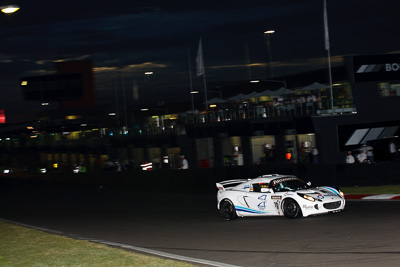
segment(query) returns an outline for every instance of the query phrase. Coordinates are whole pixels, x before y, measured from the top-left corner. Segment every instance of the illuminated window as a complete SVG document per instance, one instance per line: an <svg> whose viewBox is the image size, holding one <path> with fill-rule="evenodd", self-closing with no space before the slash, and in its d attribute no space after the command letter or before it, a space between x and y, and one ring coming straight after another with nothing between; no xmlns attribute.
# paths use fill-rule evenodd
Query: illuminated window
<svg viewBox="0 0 400 267"><path fill-rule="evenodd" d="M385 97L396 96L400 96L400 83L391 83L393 84L387 83L379 83L378 86L379 91L381 96Z"/></svg>

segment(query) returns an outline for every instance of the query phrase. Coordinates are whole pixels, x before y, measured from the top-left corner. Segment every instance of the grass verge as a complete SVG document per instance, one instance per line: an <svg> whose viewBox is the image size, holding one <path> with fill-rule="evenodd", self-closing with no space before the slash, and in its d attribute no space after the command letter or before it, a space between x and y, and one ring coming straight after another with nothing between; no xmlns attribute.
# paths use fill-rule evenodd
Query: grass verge
<svg viewBox="0 0 400 267"><path fill-rule="evenodd" d="M196 266L185 262L170 260L152 256L145 255L121 249L111 247L82 240L77 240L66 237L48 233L0 221L0 266L4 267L29 266L78 266L82 267L91 266L101 267L112 266L117 266L121 267L130 266L172 266L183 267Z"/></svg>
<svg viewBox="0 0 400 267"><path fill-rule="evenodd" d="M358 186L352 187L342 187L341 189L344 193L345 194L400 194L400 185L383 185L381 186L370 186L356 187Z"/></svg>

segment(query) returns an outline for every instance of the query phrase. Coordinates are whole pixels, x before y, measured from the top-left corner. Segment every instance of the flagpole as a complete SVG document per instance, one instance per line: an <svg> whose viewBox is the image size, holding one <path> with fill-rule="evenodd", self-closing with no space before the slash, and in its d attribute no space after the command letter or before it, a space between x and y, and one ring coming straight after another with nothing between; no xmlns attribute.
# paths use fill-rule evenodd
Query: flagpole
<svg viewBox="0 0 400 267"><path fill-rule="evenodd" d="M204 90L205 96L205 100L206 110L208 110L208 101L207 90L205 73L204 62L203 58L202 45L201 39L200 37L198 51L196 59L197 69L197 76L203 76Z"/></svg>
<svg viewBox="0 0 400 267"><path fill-rule="evenodd" d="M125 123L125 127L128 127L127 113L126 98L125 86L124 79L124 74L122 69L121 72L122 86L124 106L124 110L125 116L124 115Z"/></svg>
<svg viewBox="0 0 400 267"><path fill-rule="evenodd" d="M194 104L193 87L192 77L191 66L190 53L190 49L188 49L188 55L189 71L190 87L191 103L192 108L192 112L194 112Z"/></svg>
<svg viewBox="0 0 400 267"><path fill-rule="evenodd" d="M203 77L204 88L205 94L205 100L206 110L208 110L208 101L207 90L206 77L204 72Z"/></svg>
<svg viewBox="0 0 400 267"><path fill-rule="evenodd" d="M334 105L333 107L333 95L332 78L331 65L330 50L327 51L328 57L328 64L329 80L330 96L330 105L333 112Z"/></svg>
<svg viewBox="0 0 400 267"><path fill-rule="evenodd" d="M330 51L330 46L329 35L328 26L327 7L326 0L324 0L324 23L325 43L325 47L327 51L328 63L329 80L330 96L330 107L332 110L332 112L334 107L333 104L333 97L332 78L331 66Z"/></svg>

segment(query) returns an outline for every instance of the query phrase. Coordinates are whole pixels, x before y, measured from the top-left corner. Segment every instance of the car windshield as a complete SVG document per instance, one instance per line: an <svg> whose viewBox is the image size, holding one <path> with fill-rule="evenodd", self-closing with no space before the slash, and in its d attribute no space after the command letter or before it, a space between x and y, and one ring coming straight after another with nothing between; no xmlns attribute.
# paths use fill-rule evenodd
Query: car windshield
<svg viewBox="0 0 400 267"><path fill-rule="evenodd" d="M274 192L283 192L292 191L311 188L305 182L297 178L293 177L289 177L285 178L281 178L271 181L272 189L273 187Z"/></svg>

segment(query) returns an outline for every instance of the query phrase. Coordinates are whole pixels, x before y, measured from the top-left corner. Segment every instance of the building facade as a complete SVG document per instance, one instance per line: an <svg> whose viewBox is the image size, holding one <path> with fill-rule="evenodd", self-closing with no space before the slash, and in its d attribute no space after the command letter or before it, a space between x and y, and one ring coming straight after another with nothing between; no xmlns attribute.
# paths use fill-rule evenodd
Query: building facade
<svg viewBox="0 0 400 267"><path fill-rule="evenodd" d="M88 170L103 169L118 162L133 168L139 168L144 163L152 162L154 168L180 168L179 156L184 154L189 163L189 168L222 168L228 166L243 166L280 163L301 164L327 163L336 164L344 163L347 151L355 151L370 142L376 147L377 161L387 160L389 140L394 140L397 146L400 124L400 54L370 56L356 56L348 58L345 66L332 69L333 85L327 84L327 70L305 73L263 81L245 81L233 83L218 83L211 85L212 91L218 92L215 98L210 98L209 107L204 110L178 110L171 107L154 109L153 113L141 113L137 107L128 107L123 117L128 118L125 125L113 123L108 115L101 116L100 108L77 110L83 113L71 121L67 121L65 112L49 112L46 126L38 124L27 130L28 123L20 127L8 126L1 128L0 148L2 152L1 165L35 168L39 166L50 168L63 166L67 169L77 165L86 165ZM199 100L195 106L203 106ZM283 83L289 88L281 88Z"/></svg>

